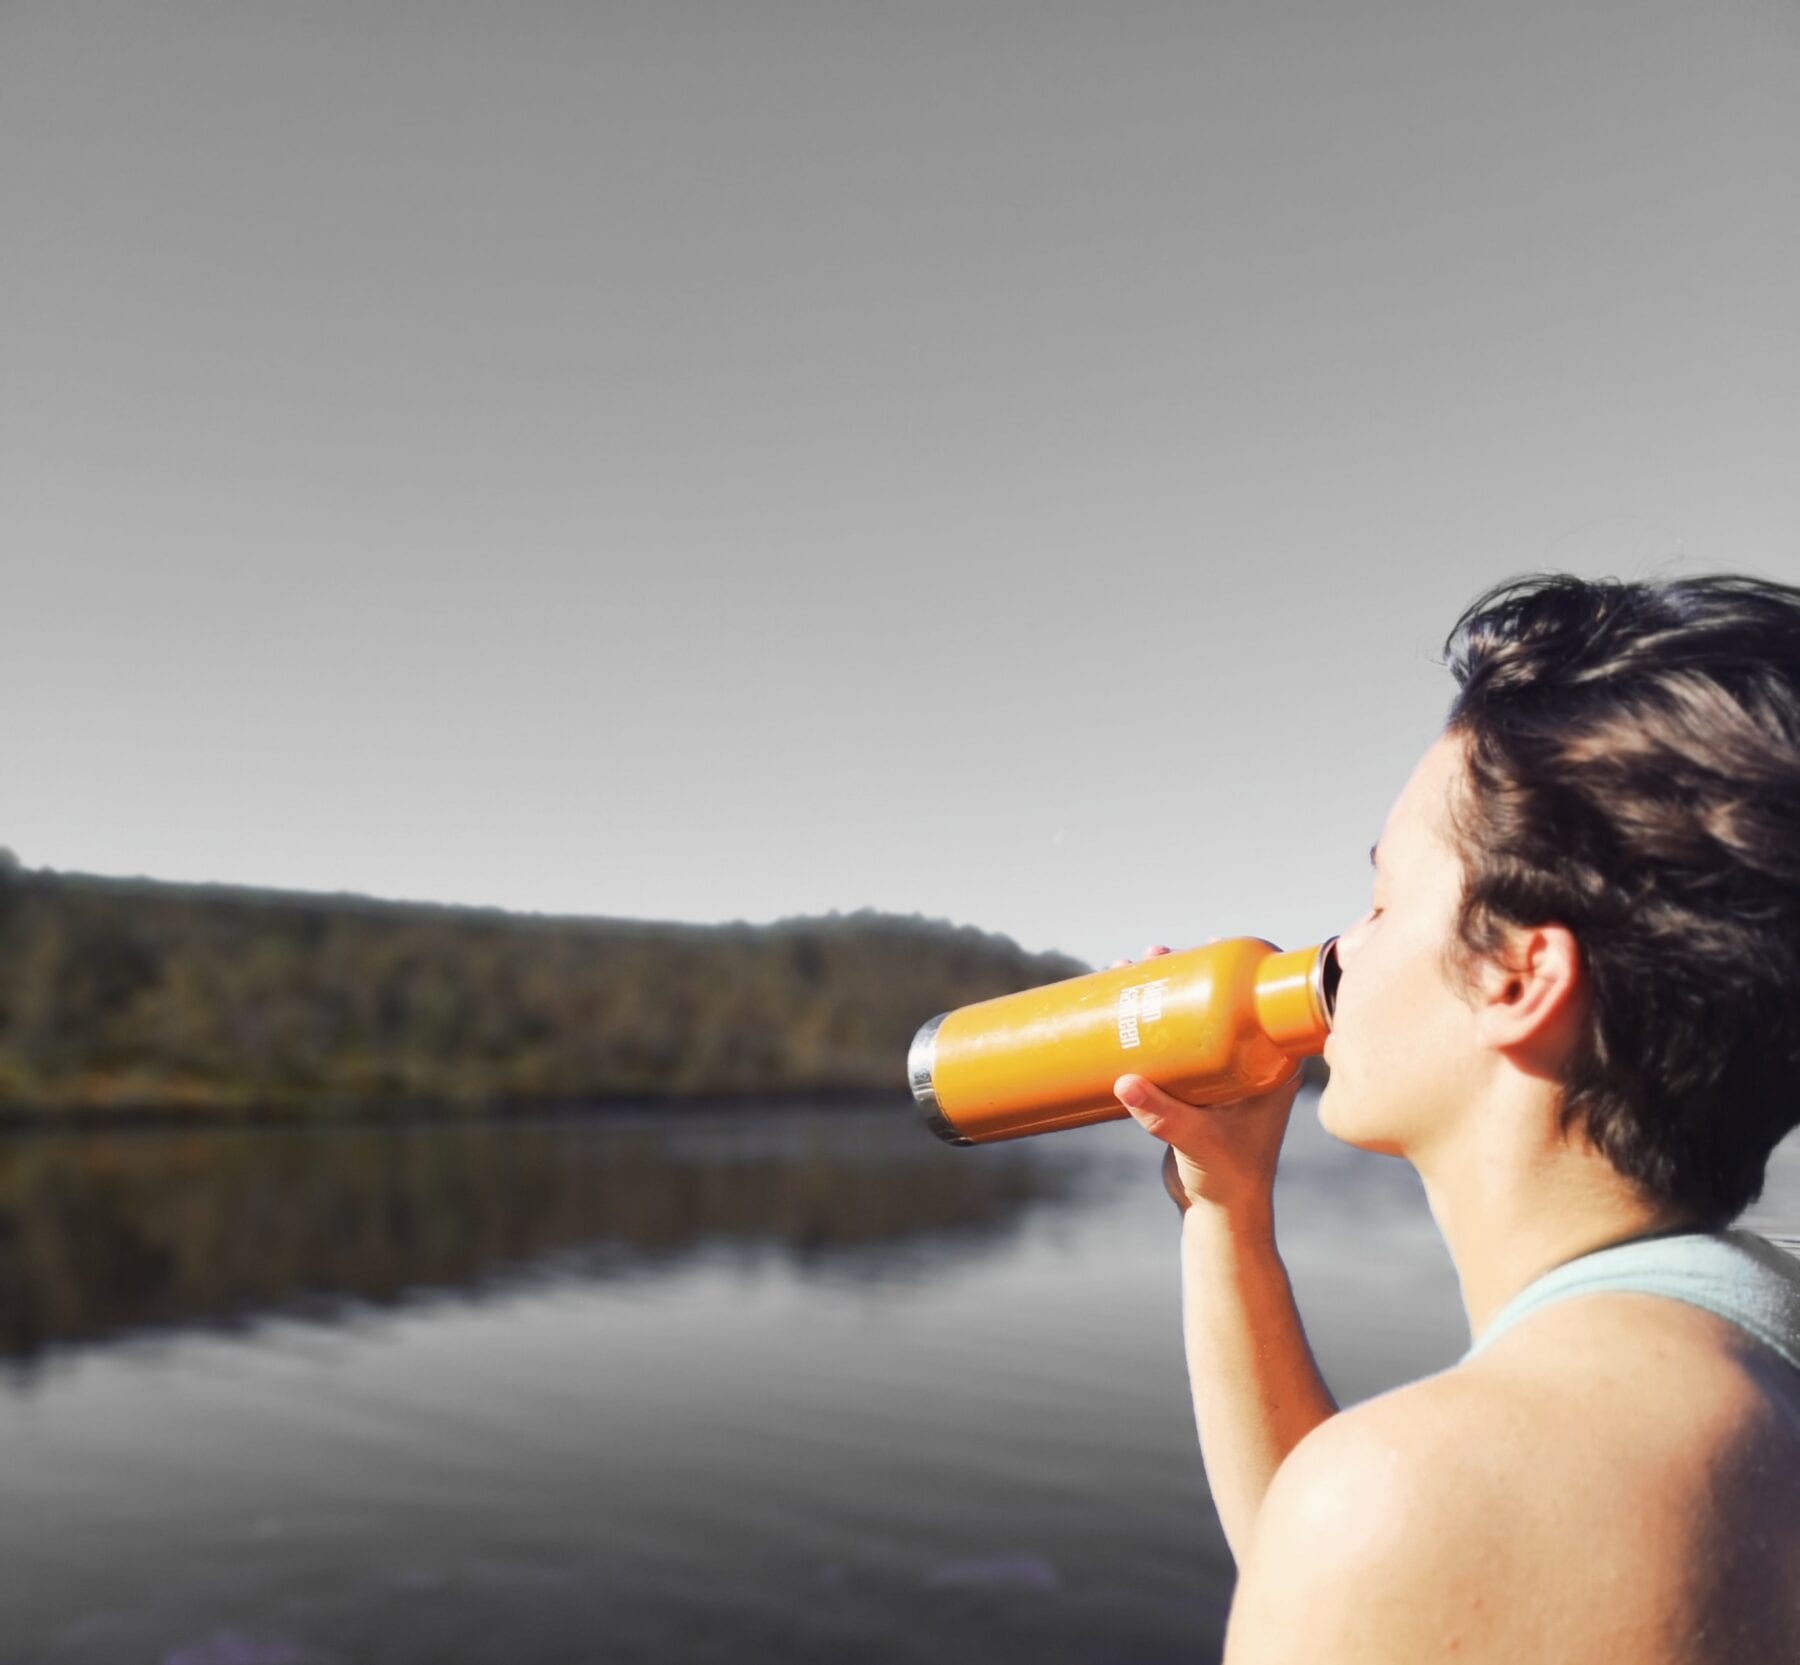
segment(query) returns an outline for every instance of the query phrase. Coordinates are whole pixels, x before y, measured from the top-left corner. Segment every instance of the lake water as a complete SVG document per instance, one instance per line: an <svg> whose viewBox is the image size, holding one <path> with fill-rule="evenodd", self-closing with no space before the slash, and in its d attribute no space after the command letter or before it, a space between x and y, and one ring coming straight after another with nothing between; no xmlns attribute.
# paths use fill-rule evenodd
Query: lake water
<svg viewBox="0 0 1800 1665"><path fill-rule="evenodd" d="M1188 1662L1216 1658L1233 1571L1205 1489L1181 1363L1177 1218L1158 1181L1159 1147L1129 1122L970 1150L939 1145L903 1098L885 1104L778 1105L497 1123L5 1137L0 1155L0 1658L39 1665L572 1665L579 1661ZM1320 1131L1311 1091L1297 1103L1277 1194L1281 1244L1321 1367L1343 1403L1451 1364L1468 1342L1453 1275L1409 1168L1339 1147ZM1772 1234L1800 1234L1800 1149L1789 1141L1748 1224Z"/></svg>

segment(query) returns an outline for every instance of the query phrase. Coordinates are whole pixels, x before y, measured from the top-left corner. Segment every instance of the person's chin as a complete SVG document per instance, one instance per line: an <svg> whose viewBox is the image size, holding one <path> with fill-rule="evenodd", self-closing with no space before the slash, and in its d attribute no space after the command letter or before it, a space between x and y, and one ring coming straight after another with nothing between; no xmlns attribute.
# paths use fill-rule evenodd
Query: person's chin
<svg viewBox="0 0 1800 1665"><path fill-rule="evenodd" d="M1387 1154L1393 1150L1391 1141L1381 1139L1374 1129L1368 1125L1366 1114L1359 1117L1357 1105L1340 1077L1335 1073L1325 1084L1319 1096L1317 1114L1321 1127L1336 1140L1359 1149Z"/></svg>
<svg viewBox="0 0 1800 1665"><path fill-rule="evenodd" d="M1325 1081L1318 1098L1316 1112L1320 1124L1326 1132L1336 1138L1350 1142L1341 1127L1337 1113L1343 1100L1343 1089L1338 1077L1334 1074Z"/></svg>

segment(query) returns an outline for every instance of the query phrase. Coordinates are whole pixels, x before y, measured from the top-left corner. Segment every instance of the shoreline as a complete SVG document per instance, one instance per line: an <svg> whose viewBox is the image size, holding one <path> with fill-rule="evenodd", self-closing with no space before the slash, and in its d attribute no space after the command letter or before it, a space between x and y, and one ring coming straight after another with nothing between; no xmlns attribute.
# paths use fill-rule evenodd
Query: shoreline
<svg viewBox="0 0 1800 1665"><path fill-rule="evenodd" d="M779 1091L760 1089L729 1093L523 1098L460 1103L437 1099L321 1099L287 1105L260 1103L245 1106L148 1101L118 1105L44 1106L0 1102L0 1137L39 1134L239 1128L301 1129L318 1127L424 1125L545 1120L596 1120L650 1114L678 1117L692 1113L727 1111L742 1113L779 1108L840 1106L872 1110L885 1105L917 1113L904 1084L894 1088L814 1088Z"/></svg>

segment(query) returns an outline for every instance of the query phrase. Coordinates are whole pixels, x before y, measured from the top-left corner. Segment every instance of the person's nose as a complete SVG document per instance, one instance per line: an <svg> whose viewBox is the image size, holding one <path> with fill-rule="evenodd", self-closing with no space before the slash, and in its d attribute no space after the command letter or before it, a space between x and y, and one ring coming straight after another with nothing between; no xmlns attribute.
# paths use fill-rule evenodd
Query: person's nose
<svg viewBox="0 0 1800 1665"><path fill-rule="evenodd" d="M1344 967L1359 952L1364 933L1373 920L1373 907L1353 925L1342 931L1338 938L1336 952L1340 968Z"/></svg>

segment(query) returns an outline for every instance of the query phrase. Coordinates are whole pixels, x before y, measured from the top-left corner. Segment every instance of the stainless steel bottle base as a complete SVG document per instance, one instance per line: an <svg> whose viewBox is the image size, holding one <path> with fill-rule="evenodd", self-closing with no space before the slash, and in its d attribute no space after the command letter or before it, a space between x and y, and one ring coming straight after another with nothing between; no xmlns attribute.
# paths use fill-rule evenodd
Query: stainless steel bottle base
<svg viewBox="0 0 1800 1665"><path fill-rule="evenodd" d="M960 1133L944 1114L936 1097L933 1084L933 1071L937 1030L949 1013L940 1013L922 1026L914 1038L908 1053L908 1072L910 1089L926 1123L938 1137L948 1143L960 1146L970 1146L975 1142Z"/></svg>

